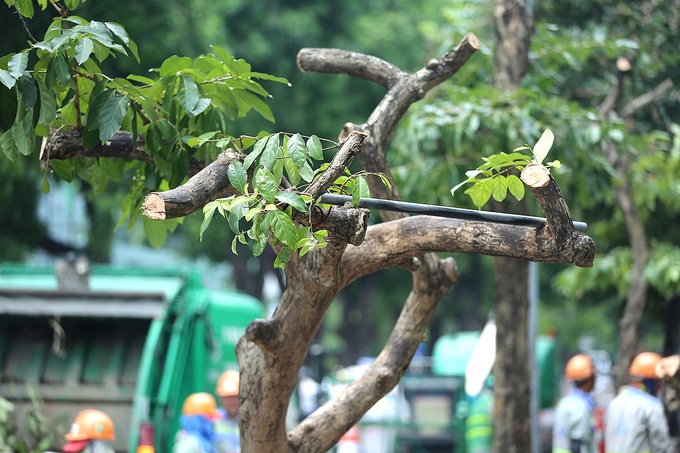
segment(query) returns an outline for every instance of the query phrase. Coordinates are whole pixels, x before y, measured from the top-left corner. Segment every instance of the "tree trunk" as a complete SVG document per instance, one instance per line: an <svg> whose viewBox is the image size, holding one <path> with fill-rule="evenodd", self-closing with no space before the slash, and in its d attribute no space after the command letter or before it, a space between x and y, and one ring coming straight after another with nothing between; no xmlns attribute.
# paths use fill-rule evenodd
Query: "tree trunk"
<svg viewBox="0 0 680 453"><path fill-rule="evenodd" d="M526 453L531 451L530 420L529 414L530 388L530 371L528 361L528 292L527 288L528 274L528 261L500 257L494 259L494 282L495 294L494 313L497 329L497 346L494 373L495 380L494 393L495 398L493 440L494 452L505 453Z"/></svg>
<svg viewBox="0 0 680 453"><path fill-rule="evenodd" d="M495 453L531 452L530 413L530 376L528 341L528 261L506 258L495 258L494 269L494 287L495 291L494 312L497 328L494 398L495 406L493 425L493 448ZM518 88L529 67L529 49L533 24L531 13L523 0L496 0L494 10L497 38L494 62L494 85L506 92Z"/></svg>

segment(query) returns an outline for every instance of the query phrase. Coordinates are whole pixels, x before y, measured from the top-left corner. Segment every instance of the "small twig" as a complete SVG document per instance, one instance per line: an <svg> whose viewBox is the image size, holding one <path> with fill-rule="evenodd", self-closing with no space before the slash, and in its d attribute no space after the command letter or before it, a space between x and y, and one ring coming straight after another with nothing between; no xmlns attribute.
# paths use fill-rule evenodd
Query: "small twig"
<svg viewBox="0 0 680 453"><path fill-rule="evenodd" d="M37 43L38 42L36 38L32 35L24 19L24 18L16 6L15 7L16 12L19 17L20 21L21 21L24 28L30 39L33 43Z"/></svg>

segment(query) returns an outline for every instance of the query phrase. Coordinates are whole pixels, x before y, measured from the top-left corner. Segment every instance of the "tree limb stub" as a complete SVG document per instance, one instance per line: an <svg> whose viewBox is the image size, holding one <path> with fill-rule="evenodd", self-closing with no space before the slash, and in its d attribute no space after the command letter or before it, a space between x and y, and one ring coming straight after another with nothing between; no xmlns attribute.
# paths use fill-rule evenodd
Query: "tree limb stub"
<svg viewBox="0 0 680 453"><path fill-rule="evenodd" d="M337 74L343 74L368 80L388 88L407 73L394 65L374 56L336 49L318 48L302 48L297 55L297 66L303 72L313 72Z"/></svg>
<svg viewBox="0 0 680 453"><path fill-rule="evenodd" d="M153 220L161 220L182 217L202 209L207 203L216 199L230 196L238 193L231 185L227 177L227 169L230 163L241 158L239 154L233 151L225 151L219 155L217 159L191 178L185 184L164 192L153 192L148 195L142 205L143 214Z"/></svg>

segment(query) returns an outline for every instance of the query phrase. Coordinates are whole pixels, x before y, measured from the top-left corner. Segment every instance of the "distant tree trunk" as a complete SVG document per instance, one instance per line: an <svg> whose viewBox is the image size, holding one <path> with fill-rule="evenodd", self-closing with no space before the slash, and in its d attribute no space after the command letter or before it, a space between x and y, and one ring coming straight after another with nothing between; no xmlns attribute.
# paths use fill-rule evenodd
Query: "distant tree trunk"
<svg viewBox="0 0 680 453"><path fill-rule="evenodd" d="M530 370L528 362L528 261L506 258L494 258L494 287L495 291L494 312L497 328L496 362L494 369L495 384L494 389L495 402L493 428L493 447L495 453L526 453L531 451L530 415ZM527 71L529 65L528 54L534 19L523 0L496 0L494 10L497 38L494 63L494 85L505 91L516 90Z"/></svg>
<svg viewBox="0 0 680 453"><path fill-rule="evenodd" d="M371 308L379 291L378 280L375 275L367 275L360 280L360 286L355 284L346 288L339 294L339 298L342 302L343 312L343 322L338 331L345 342L346 348L340 355L340 362L344 365L354 364L361 357L371 354L371 346L375 338L374 332L371 327L371 323L376 321L371 319Z"/></svg>
<svg viewBox="0 0 680 453"><path fill-rule="evenodd" d="M664 311L665 327L665 335L663 351L662 350L664 356L668 356L680 353L680 296L672 299L666 302Z"/></svg>
<svg viewBox="0 0 680 453"><path fill-rule="evenodd" d="M631 284L626 297L624 312L619 324L620 334L620 341L617 361L613 368L613 377L616 388L624 384L628 381L628 367L637 351L639 336L639 327L645 308L649 284L644 274L648 259L650 246L646 234L644 224L633 198L633 189L627 180L632 156L627 153L625 148L619 149L613 142L605 142L603 146L603 156L615 171L619 183L614 189L614 196L623 215L627 231L632 254ZM616 81L609 94L598 107L602 118L608 118L616 111L615 116L630 120L631 116L637 111L664 97L674 86L670 79L664 80L654 89L634 99L617 111L616 108L622 96L625 76L632 69L629 60L620 56L616 63Z"/></svg>
<svg viewBox="0 0 680 453"><path fill-rule="evenodd" d="M495 415L493 435L494 451L506 453L526 453L531 451L530 420L529 414L530 386L528 356L528 291L526 282L528 281L528 261L500 257L494 259L494 287L496 291L494 309L497 331L497 349L494 373L495 381L494 393L495 399Z"/></svg>

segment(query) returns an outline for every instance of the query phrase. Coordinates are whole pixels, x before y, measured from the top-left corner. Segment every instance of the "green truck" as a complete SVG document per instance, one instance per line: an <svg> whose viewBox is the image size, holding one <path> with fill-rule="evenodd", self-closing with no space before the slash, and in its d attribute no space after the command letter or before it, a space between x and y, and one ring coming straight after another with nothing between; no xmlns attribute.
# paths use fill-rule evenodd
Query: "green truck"
<svg viewBox="0 0 680 453"><path fill-rule="evenodd" d="M103 410L111 416L117 433L114 447L117 452L136 452L141 441L152 443L156 452L170 452L183 401L190 393L201 391L213 392L218 377L225 369L236 368L235 345L251 321L264 316L264 305L253 297L234 291L217 291L205 289L197 272L190 270L123 269L75 262L62 262L55 268L38 268L0 263L0 396L12 402L20 415L32 406L31 395L37 395L48 418L72 420L80 409L91 408Z"/></svg>

